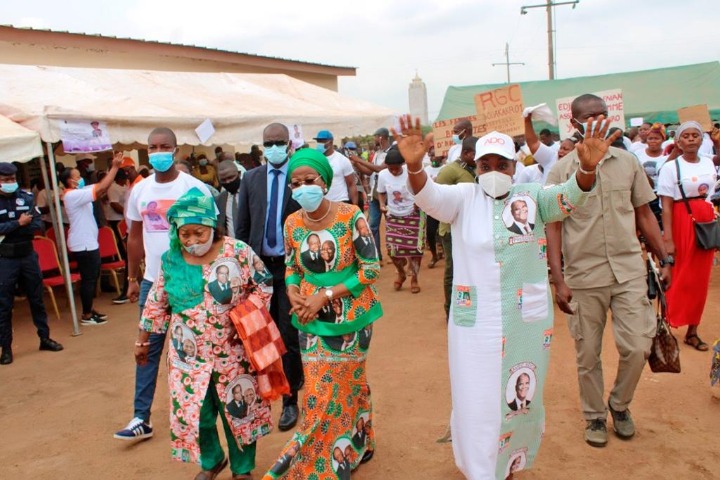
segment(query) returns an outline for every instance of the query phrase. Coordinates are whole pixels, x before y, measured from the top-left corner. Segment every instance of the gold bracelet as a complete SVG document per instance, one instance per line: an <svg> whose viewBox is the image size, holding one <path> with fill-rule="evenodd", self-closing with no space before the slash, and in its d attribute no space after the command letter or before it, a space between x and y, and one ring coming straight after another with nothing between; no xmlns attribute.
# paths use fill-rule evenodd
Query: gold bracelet
<svg viewBox="0 0 720 480"><path fill-rule="evenodd" d="M578 167L579 172L586 175L592 175L596 174L597 170L597 165L594 170L588 171L589 170L584 170L580 164Z"/></svg>
<svg viewBox="0 0 720 480"><path fill-rule="evenodd" d="M134 283L136 283L138 281L136 277L128 277L128 281Z"/></svg>
<svg viewBox="0 0 720 480"><path fill-rule="evenodd" d="M424 172L424 170L421 166L421 169L417 171L410 171L408 168L408 173L412 175L417 175Z"/></svg>
<svg viewBox="0 0 720 480"><path fill-rule="evenodd" d="M150 345L150 343L148 342L140 342L136 341L135 344L136 347L146 347Z"/></svg>

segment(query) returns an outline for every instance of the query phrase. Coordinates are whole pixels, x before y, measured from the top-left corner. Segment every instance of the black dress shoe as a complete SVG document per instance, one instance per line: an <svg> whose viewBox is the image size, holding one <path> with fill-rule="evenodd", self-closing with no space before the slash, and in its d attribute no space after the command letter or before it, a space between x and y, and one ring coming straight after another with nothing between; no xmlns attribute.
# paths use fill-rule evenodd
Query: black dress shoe
<svg viewBox="0 0 720 480"><path fill-rule="evenodd" d="M40 343L39 350L44 350L57 352L63 350L64 348L62 345L48 337L49 338L41 338Z"/></svg>
<svg viewBox="0 0 720 480"><path fill-rule="evenodd" d="M7 347L2 349L2 353L0 355L0 365L7 365L12 363L13 361L13 356L12 351L10 347Z"/></svg>
<svg viewBox="0 0 720 480"><path fill-rule="evenodd" d="M288 405L284 407L282 413L279 420L278 427L280 431L286 431L294 428L297 423L298 419L299 410L297 405Z"/></svg>

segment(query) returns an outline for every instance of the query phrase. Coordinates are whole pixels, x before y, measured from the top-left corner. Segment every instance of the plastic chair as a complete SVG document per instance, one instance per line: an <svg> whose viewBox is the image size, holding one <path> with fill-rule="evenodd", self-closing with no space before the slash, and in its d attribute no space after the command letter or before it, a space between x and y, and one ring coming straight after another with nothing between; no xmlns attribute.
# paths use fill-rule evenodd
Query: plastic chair
<svg viewBox="0 0 720 480"><path fill-rule="evenodd" d="M101 261L101 272L108 272L112 275L118 296L121 294L121 290L117 272L126 268L125 262L121 257L117 244L116 238L112 228L105 226L98 229L98 238Z"/></svg>
<svg viewBox="0 0 720 480"><path fill-rule="evenodd" d="M126 238L128 234L128 227L125 219L122 219L118 224L118 232L120 233L121 239L122 240Z"/></svg>
<svg viewBox="0 0 720 480"><path fill-rule="evenodd" d="M65 282L54 241L45 237L35 237L33 240L33 247L38 256L40 269L43 275L43 284L50 296L58 320L61 319L54 294L53 287L64 285ZM70 273L70 278L72 285L81 279L78 273Z"/></svg>
<svg viewBox="0 0 720 480"><path fill-rule="evenodd" d="M59 248L55 230L53 226L46 231L46 237L52 241L55 245L57 250ZM78 268L77 261L72 260L71 252L68 252L69 256L69 266L71 272L77 272ZM63 231L64 229L64 236L67 246L67 238L69 227L65 225Z"/></svg>

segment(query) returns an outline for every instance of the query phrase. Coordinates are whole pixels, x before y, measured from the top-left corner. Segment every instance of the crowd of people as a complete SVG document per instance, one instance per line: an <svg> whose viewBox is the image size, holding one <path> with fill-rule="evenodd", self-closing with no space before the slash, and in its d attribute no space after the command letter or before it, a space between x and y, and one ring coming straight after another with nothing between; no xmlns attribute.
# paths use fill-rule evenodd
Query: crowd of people
<svg viewBox="0 0 720 480"><path fill-rule="evenodd" d="M263 478L350 478L354 470L372 459L376 448L372 396L365 368L375 322L384 314L375 284L383 268L383 252L394 270L394 290L401 291L409 275L411 294L420 294L421 259L430 250L429 269L444 261L444 297L452 403L450 429L456 465L468 479L506 479L533 466L545 431L544 387L553 335L553 298L565 315L574 344L585 442L596 448L608 444L608 412L616 436L629 440L637 431L629 408L656 332L656 316L647 294L645 254L656 258L667 295L667 320L674 329L687 326L684 343L703 352L711 347L698 336L715 252L698 247L693 223L714 221L713 197L719 164L720 130L706 132L694 121L673 128L672 143L663 124L644 124L633 138L609 127L603 99L586 93L572 101L573 135L558 142L548 129L535 133L531 111L524 112L525 135L515 138L494 131L475 138L470 120L460 120L453 126L453 146L446 154L437 153L432 134L424 135L417 119L401 117L399 131L378 128L368 149L355 141L337 142L330 130L317 131L314 147L293 145L287 126L273 122L263 130L262 147L240 156L217 149L213 158L201 155L180 159L174 131L160 126L149 134L147 152L152 173L145 176L132 159L116 151L104 171L96 172L91 155L77 156L77 167L59 171L63 218L70 220L66 246L79 267L83 325L101 325L109 317L93 308L101 262L98 243L99 216L114 230L126 265L124 285L114 303L138 302L139 330L134 346L136 369L132 419L113 436L130 442L154 436L151 413L164 347L168 343L171 457L201 464L195 480L212 480L229 465L233 479L253 479L257 440L272 431L271 401L251 358L256 352L239 337L234 314L249 310L266 311L277 327L286 351L282 356L283 405L277 428L294 433ZM50 338L42 296L42 278L31 242L47 220L50 192L40 184L36 198L18 188L15 165L0 162L0 272L6 285L18 285L28 297L42 350L60 351L64 347ZM620 363L612 390L605 396L601 347L609 309ZM13 289L0 291L0 364L11 364ZM220 443L216 423L219 415L227 441L227 456Z"/></svg>

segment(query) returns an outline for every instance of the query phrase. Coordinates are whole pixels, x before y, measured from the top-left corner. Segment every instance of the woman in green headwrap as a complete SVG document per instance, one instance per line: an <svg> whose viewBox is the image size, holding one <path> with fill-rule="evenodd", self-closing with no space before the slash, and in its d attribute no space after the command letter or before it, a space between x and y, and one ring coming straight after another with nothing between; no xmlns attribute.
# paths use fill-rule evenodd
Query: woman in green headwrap
<svg viewBox="0 0 720 480"><path fill-rule="evenodd" d="M369 386L366 379L365 363L372 333L372 323L383 314L374 285L380 270L377 252L367 221L355 205L331 201L324 197L333 180L333 171L325 155L315 150L301 149L291 158L288 173L293 197L303 208L290 215L284 225L286 264L286 281L293 323L300 332L300 343L305 379L302 420L297 431L281 453L280 457L264 478L341 479L350 479L350 471L372 458L375 445Z"/></svg>
<svg viewBox="0 0 720 480"><path fill-rule="evenodd" d="M255 441L271 431L271 406L258 395L256 375L229 316L230 309L253 295L257 303L268 305L273 286L255 283L255 270L265 268L250 247L241 241L219 235L216 229L216 209L212 198L193 188L173 204L166 214L170 227L170 249L163 255L160 276L149 293L140 323L141 331L137 346L144 347L150 332L161 333L169 329L171 335L168 356L168 375L171 405L171 438L173 459L200 463L202 470L194 479L213 480L229 462L219 443L216 421L219 412L228 442L230 466L235 480L252 479L250 472L255 468Z"/></svg>

